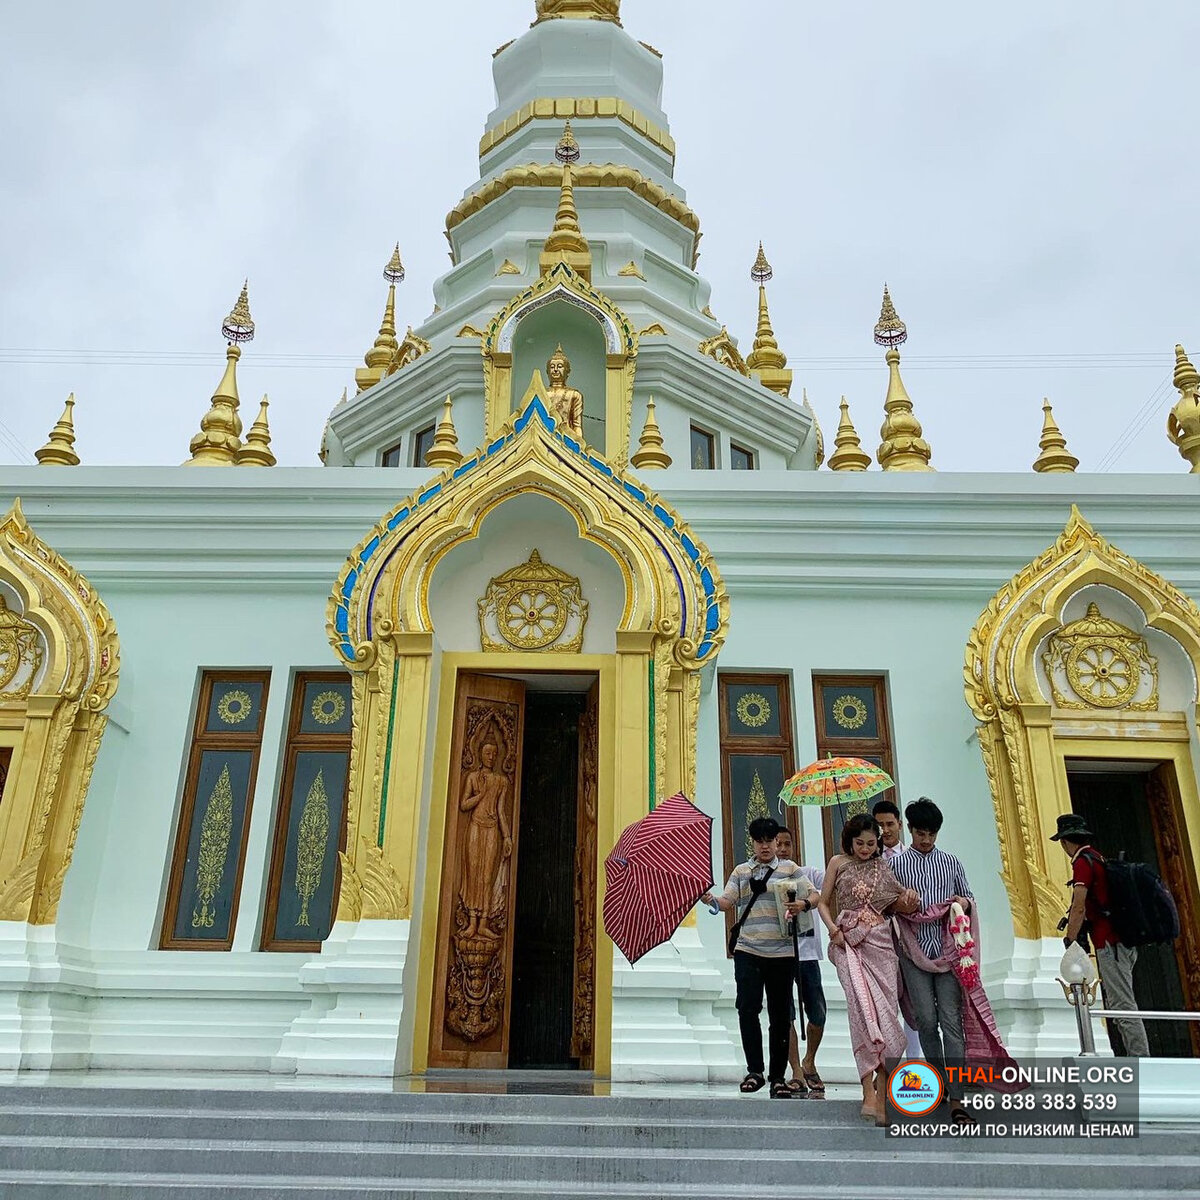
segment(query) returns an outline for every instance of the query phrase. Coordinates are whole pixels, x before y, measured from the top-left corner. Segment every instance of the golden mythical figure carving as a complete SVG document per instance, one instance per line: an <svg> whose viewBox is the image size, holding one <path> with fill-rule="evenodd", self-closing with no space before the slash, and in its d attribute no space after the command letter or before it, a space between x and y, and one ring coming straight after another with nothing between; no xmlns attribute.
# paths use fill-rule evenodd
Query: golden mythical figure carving
<svg viewBox="0 0 1200 1200"><path fill-rule="evenodd" d="M549 382L546 399L550 413L560 431L581 439L583 435L582 425L584 401L582 393L576 389L567 386L571 365L560 344L546 365Z"/></svg>
<svg viewBox="0 0 1200 1200"><path fill-rule="evenodd" d="M482 766L466 775L459 810L470 815L465 841L459 897L468 916L468 924L461 937L468 940L477 937L495 939L500 935L491 929L489 921L495 907L494 896L502 862L511 856L513 845L506 805L509 789L509 777L495 769L498 747L490 741L481 747Z"/></svg>

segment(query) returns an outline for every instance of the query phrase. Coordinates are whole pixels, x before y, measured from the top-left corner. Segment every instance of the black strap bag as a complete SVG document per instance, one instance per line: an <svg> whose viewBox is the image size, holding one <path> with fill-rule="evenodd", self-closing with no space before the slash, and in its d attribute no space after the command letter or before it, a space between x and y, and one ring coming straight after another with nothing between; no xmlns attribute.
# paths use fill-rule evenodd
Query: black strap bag
<svg viewBox="0 0 1200 1200"><path fill-rule="evenodd" d="M739 919L735 923L730 932L727 946L729 955L733 955L744 923L754 904L767 889L767 882L776 869L772 866L761 879L750 878L751 897Z"/></svg>

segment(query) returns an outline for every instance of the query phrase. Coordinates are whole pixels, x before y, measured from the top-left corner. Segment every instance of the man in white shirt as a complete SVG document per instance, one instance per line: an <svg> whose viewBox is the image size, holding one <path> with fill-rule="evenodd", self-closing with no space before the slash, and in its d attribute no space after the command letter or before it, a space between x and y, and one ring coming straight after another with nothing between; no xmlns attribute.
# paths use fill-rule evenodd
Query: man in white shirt
<svg viewBox="0 0 1200 1200"><path fill-rule="evenodd" d="M872 814L880 828L883 848L882 855L885 861L890 863L892 859L906 849L902 836L902 825L899 807L893 802L885 799L879 801L873 806ZM901 1018L907 1041L906 1052L908 1058L922 1058L922 1049L918 1032Z"/></svg>

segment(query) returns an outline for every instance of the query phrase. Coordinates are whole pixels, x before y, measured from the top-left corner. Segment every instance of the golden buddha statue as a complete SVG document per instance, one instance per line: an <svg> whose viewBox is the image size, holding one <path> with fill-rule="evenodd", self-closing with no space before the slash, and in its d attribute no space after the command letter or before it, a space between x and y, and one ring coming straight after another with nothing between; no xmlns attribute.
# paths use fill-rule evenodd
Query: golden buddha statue
<svg viewBox="0 0 1200 1200"><path fill-rule="evenodd" d="M582 439L583 435L582 425L584 401L582 393L576 389L567 386L571 365L560 344L546 365L549 382L546 398L550 414L560 432L566 433L575 438Z"/></svg>

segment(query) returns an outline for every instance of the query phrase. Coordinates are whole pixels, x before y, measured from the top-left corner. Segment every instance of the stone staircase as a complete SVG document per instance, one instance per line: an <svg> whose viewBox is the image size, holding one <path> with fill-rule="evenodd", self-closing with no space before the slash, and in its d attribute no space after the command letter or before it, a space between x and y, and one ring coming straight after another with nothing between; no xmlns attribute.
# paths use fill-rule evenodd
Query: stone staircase
<svg viewBox="0 0 1200 1200"><path fill-rule="evenodd" d="M769 1101L761 1094L752 1097L622 1096L440 1092L378 1092L22 1085L0 1089L0 1195L6 1200L293 1200L347 1200L351 1197L447 1200L478 1200L480 1195L595 1200L630 1197L711 1200L787 1195L823 1200L923 1197L1143 1198L1151 1200L1200 1196L1200 1143L1197 1127L1151 1127L1132 1141L1008 1142L893 1141L860 1120L854 1101Z"/></svg>

